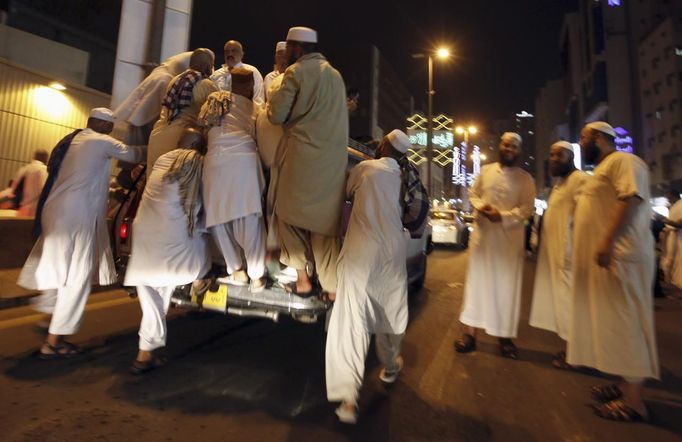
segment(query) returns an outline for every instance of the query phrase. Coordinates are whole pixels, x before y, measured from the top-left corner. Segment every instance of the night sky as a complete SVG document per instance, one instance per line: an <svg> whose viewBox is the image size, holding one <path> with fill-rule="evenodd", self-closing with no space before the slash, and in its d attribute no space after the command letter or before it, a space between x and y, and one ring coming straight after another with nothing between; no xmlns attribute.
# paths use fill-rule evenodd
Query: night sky
<svg viewBox="0 0 682 442"><path fill-rule="evenodd" d="M577 9L576 0L530 0L372 1L351 1L339 2L292 0L285 1L231 2L195 0L191 47L205 46L215 50L222 61L222 44L228 39L237 39L245 45L245 61L258 67L264 75L271 70L275 42L284 38L289 27L299 25L315 28L319 34L321 53L327 48L338 52L347 44L374 43L397 72L404 74L404 83L413 92L417 108L426 108L427 66L424 59L412 59L410 55L443 44L451 47L456 57L445 63L435 62L435 112L452 115L461 121L483 122L506 117L518 111L532 109L537 89L547 80L559 75L559 38L564 13Z"/></svg>

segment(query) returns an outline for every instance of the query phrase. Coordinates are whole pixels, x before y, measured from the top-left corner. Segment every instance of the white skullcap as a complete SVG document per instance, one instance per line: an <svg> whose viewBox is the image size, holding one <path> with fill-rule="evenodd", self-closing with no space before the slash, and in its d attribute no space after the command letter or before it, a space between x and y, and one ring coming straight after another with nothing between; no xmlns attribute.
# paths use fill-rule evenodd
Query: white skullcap
<svg viewBox="0 0 682 442"><path fill-rule="evenodd" d="M553 143L551 147L557 146L567 150L575 154L574 149L574 148L572 144L566 141L561 140L554 143Z"/></svg>
<svg viewBox="0 0 682 442"><path fill-rule="evenodd" d="M408 149L412 146L408 136L400 130L396 129L386 135L387 139L394 148L398 151L402 153L406 153Z"/></svg>
<svg viewBox="0 0 682 442"><path fill-rule="evenodd" d="M512 132L506 132L504 133L503 133L500 139L508 138L512 138L518 141L519 146L522 142L522 138L518 133Z"/></svg>
<svg viewBox="0 0 682 442"><path fill-rule="evenodd" d="M597 121L586 124L586 127L603 133L611 136L615 138L616 134L614 128L609 124L605 122L601 121Z"/></svg>
<svg viewBox="0 0 682 442"><path fill-rule="evenodd" d="M276 45L276 52L282 50L286 50L286 41L278 41Z"/></svg>
<svg viewBox="0 0 682 442"><path fill-rule="evenodd" d="M306 43L317 43L317 32L311 28L298 26L300 27L293 27L289 29L286 39L288 41L294 41Z"/></svg>
<svg viewBox="0 0 682 442"><path fill-rule="evenodd" d="M90 113L89 117L109 122L114 122L114 114L110 109L102 107L97 108L93 108Z"/></svg>

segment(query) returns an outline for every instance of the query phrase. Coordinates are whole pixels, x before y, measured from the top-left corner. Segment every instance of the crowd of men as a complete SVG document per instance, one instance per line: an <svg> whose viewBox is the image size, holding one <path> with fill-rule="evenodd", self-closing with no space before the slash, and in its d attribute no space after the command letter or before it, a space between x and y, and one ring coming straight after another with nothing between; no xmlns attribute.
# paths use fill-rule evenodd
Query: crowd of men
<svg viewBox="0 0 682 442"><path fill-rule="evenodd" d="M411 143L403 131L393 130L379 143L374 160L366 160L347 172L348 111L358 98L348 100L343 78L317 49L317 32L307 27L294 27L275 47L275 69L264 78L255 67L242 62L244 51L241 43L231 40L224 45L224 65L214 72L215 54L206 47L172 57L154 70L116 110L93 108L86 128L67 135L53 150L43 191L35 205L37 241L19 277L21 286L42 291L34 307L52 316L39 356L47 360L73 357L81 350L64 338L78 331L92 282L108 285L116 278L105 217L111 159L147 165L146 185L133 226L132 250L124 284L136 287L143 315L139 333L139 351L130 371L143 375L164 363L155 352L166 345L166 316L175 286L192 284L196 294L206 290L210 261L207 242L212 238L224 257L227 273L219 282L248 286L252 292L263 291L268 283L267 259L274 257L296 273L296 280L283 286L293 296L318 296L334 303L327 331L326 378L329 401L342 402L335 412L343 423L356 423L366 355L374 333L383 382L393 383L404 366L399 347L408 322L406 252L409 234L404 227L405 155ZM647 167L638 157L615 151L613 127L601 121L586 125L581 138L584 159L595 166L592 176L573 168L573 145L561 141L551 146L550 167L556 180L542 230L530 325L556 332L568 345L555 356L554 364L563 370L585 365L623 378L621 383L593 389L596 414L612 420L647 420L647 412L640 393L645 378L659 378L651 295L655 249L650 231L649 182ZM534 209L535 188L533 178L518 166L523 139L514 132L501 135L499 161L484 166L469 195L476 216L461 321L468 329L454 345L460 354L476 350L478 328L499 339L501 356L519 358L514 340L518 330L524 257L524 226ZM681 277L673 249L679 246L680 208L677 202L669 222L667 273ZM347 199L354 202L347 230L341 242L342 206ZM120 141L108 135L121 124Z"/></svg>

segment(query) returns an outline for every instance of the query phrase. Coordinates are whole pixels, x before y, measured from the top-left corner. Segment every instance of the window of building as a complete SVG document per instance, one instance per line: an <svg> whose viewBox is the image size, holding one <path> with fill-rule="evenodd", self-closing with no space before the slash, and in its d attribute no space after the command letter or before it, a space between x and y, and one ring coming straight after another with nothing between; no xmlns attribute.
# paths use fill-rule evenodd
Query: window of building
<svg viewBox="0 0 682 442"><path fill-rule="evenodd" d="M672 86L674 82L675 78L675 74L673 73L667 75L666 83L668 86Z"/></svg>
<svg viewBox="0 0 682 442"><path fill-rule="evenodd" d="M660 57L655 57L652 61L652 68L656 69L658 66L660 62Z"/></svg>
<svg viewBox="0 0 682 442"><path fill-rule="evenodd" d="M658 95L660 92L661 82L656 82L653 87L654 94Z"/></svg>
<svg viewBox="0 0 682 442"><path fill-rule="evenodd" d="M677 100L673 99L669 104L669 110L670 112L674 112L676 109L678 104Z"/></svg>
<svg viewBox="0 0 682 442"><path fill-rule="evenodd" d="M670 56L673 51L671 46L669 46L665 48L664 53L664 59L667 60L668 60Z"/></svg>
<svg viewBox="0 0 682 442"><path fill-rule="evenodd" d="M644 92L644 96L647 97L648 97L652 94L651 93L650 89L646 89Z"/></svg>
<svg viewBox="0 0 682 442"><path fill-rule="evenodd" d="M647 120L650 120L652 118L653 114L651 112L647 112L645 116Z"/></svg>
<svg viewBox="0 0 682 442"><path fill-rule="evenodd" d="M663 117L663 112L664 110L662 106L661 106L656 110L655 115L656 119L661 120Z"/></svg>
<svg viewBox="0 0 682 442"><path fill-rule="evenodd" d="M665 140L666 132L660 132L658 136L658 141L659 143L663 143Z"/></svg>
<svg viewBox="0 0 682 442"><path fill-rule="evenodd" d="M673 126L671 130L671 136L672 138L676 138L680 133L680 126L676 124L676 125Z"/></svg>

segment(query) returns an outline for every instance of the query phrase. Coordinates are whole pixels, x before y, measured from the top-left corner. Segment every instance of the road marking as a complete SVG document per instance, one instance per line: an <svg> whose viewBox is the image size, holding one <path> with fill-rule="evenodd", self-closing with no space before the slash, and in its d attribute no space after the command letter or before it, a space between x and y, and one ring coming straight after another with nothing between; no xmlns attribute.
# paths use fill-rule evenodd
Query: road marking
<svg viewBox="0 0 682 442"><path fill-rule="evenodd" d="M35 323L46 316L42 313L37 313L17 318L0 321L0 330L2 330ZM94 311L121 305L136 303L138 301L127 297L120 297L122 298L93 303L86 305L85 311Z"/></svg>

